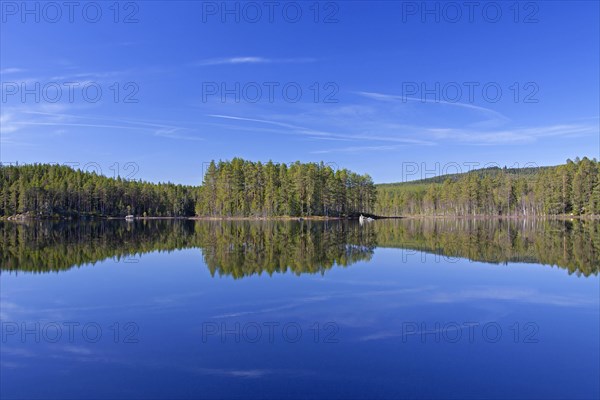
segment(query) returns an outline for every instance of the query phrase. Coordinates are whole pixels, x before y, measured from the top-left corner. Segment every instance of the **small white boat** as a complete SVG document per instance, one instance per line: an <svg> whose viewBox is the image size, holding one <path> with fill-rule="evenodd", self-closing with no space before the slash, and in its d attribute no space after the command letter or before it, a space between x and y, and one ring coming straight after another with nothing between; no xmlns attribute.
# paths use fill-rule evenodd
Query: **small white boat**
<svg viewBox="0 0 600 400"><path fill-rule="evenodd" d="M125 216L125 219L128 220L134 220L134 215L129 215Z"/></svg>

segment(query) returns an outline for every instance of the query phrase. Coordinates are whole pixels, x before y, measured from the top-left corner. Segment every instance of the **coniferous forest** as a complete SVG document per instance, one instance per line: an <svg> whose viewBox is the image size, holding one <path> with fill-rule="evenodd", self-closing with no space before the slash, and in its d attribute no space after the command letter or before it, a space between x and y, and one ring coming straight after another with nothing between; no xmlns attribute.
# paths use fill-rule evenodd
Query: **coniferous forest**
<svg viewBox="0 0 600 400"><path fill-rule="evenodd" d="M336 170L322 163L302 163L284 164L253 162L235 158L227 162L211 162L205 173L203 185L199 187L108 178L102 175L75 170L66 166L38 164L17 166L1 166L0 182L0 216L25 215L40 217L102 217L122 217L126 215L161 217L190 217L194 216L233 217L304 216L342 216L355 212L372 210L375 205L375 187L369 175L359 175L347 170Z"/></svg>
<svg viewBox="0 0 600 400"><path fill-rule="evenodd" d="M192 216L197 198L198 188L170 183L157 184L117 178L109 178L99 174L76 170L66 166L43 164L33 164L18 166L2 166L0 177L0 215L5 216L24 214L39 217L78 217L123 216L131 214L142 216Z"/></svg>
<svg viewBox="0 0 600 400"><path fill-rule="evenodd" d="M375 207L376 197L375 187L370 176L357 174L345 169L335 170L330 166L322 163L303 163L297 162L290 165L270 162L265 163L246 161L235 157L231 162L211 162L206 171L195 213L202 216L328 216L333 217L349 215L353 213L370 211Z"/></svg>
<svg viewBox="0 0 600 400"><path fill-rule="evenodd" d="M567 160L566 164L552 167L513 169L489 168L447 177L440 177L414 182L381 185L377 186L378 199L375 209L376 214L390 216L415 215L462 216L534 216L561 215L600 215L600 163L595 160L584 159Z"/></svg>
<svg viewBox="0 0 600 400"><path fill-rule="evenodd" d="M479 170L447 177L395 184L375 185L369 175L360 175L345 169L337 170L323 163L261 163L235 158L230 161L211 162L205 170L202 186L189 186L170 183L155 183L107 177L59 165L39 164L0 166L0 217L19 215L47 218L66 217L121 217L128 215L159 217L238 217L311 216L341 217L363 213L373 213L383 216L428 215L463 216L491 215L501 216L600 215L600 162L586 158L570 161L560 166L511 170L496 168Z"/></svg>

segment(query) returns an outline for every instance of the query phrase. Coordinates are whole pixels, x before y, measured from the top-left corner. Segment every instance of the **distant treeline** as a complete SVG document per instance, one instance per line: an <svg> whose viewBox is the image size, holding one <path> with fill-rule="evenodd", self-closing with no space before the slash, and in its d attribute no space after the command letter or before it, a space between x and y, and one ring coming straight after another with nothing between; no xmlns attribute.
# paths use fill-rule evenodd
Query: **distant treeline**
<svg viewBox="0 0 600 400"><path fill-rule="evenodd" d="M37 164L17 166L2 166L0 177L0 216L25 215L37 217L67 217L96 216L115 217L128 215L161 217L200 216L230 217L307 216L342 216L355 212L368 212L374 208L376 199L374 181L367 175L359 175L347 170L336 170L322 163L294 163L289 166L284 164L253 162L235 158L231 161L211 162L205 174L203 186L199 187L162 183L157 184L113 178L57 165Z"/></svg>
<svg viewBox="0 0 600 400"><path fill-rule="evenodd" d="M348 266L360 261L369 261L378 247L405 249L397 258L398 267L420 263L452 262L455 257L490 263L538 263L565 268L570 275L597 276L600 266L600 225L594 221L578 220L573 221L544 219L441 219L424 219L383 220L364 225L351 221L173 221L147 220L130 223L123 221L92 221L84 223L65 221L0 222L0 272L56 272L105 260L125 266L138 260L139 255L150 252L192 248L201 248L198 263L201 267L201 257L212 275L240 278L252 275L286 273L323 273L334 266Z"/></svg>
<svg viewBox="0 0 600 400"><path fill-rule="evenodd" d="M10 216L18 214L26 214L37 217L124 216L130 214L156 216L193 216L199 188L169 183L158 184L115 178L110 178L93 173L76 170L66 166L43 164L32 164L17 166L0 166L0 216Z"/></svg>
<svg viewBox="0 0 600 400"><path fill-rule="evenodd" d="M290 165L270 162L265 163L248 161L238 158L228 162L210 163L205 174L200 196L196 206L196 214L202 216L342 216L357 212L369 212L374 208L376 200L375 186L370 176L357 174L345 169L335 170L330 166L322 163L303 163L297 162Z"/></svg>
<svg viewBox="0 0 600 400"><path fill-rule="evenodd" d="M230 161L211 162L206 169L202 186L188 186L169 183L153 183L113 178L57 165L38 164L0 167L0 218L19 214L35 217L120 217L127 215L162 217L189 217L193 216L228 217L316 216L339 217L367 213L386 216L422 215L471 216L535 216L569 214L578 215L600 215L600 162L586 158L554 167L522 170L493 168L449 176L441 183L437 180L375 186L369 175L360 175L345 169L336 170L323 163L297 163L290 164L251 162L236 157Z"/></svg>
<svg viewBox="0 0 600 400"><path fill-rule="evenodd" d="M381 185L377 185L378 199L375 209L376 214L391 216L410 215L434 215L467 216L485 215L492 216L532 216L565 214L582 215L600 215L600 162L584 158L573 161L567 160L566 164L553 167L540 168L537 172L528 167L522 175L518 169L509 170L497 168L478 170L449 177L441 183L436 181Z"/></svg>

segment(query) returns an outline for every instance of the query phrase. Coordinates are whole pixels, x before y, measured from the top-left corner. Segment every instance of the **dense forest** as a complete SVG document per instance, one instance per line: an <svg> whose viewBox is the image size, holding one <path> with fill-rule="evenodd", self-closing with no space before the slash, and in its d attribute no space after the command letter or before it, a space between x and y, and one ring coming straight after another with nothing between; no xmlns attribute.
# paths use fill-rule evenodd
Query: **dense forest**
<svg viewBox="0 0 600 400"><path fill-rule="evenodd" d="M230 161L211 162L205 171L202 186L188 186L169 183L153 183L108 177L63 166L39 164L0 167L0 217L23 215L31 217L122 217L126 215L161 217L236 217L311 216L342 217L366 212L384 216L428 215L451 216L531 216L564 215L600 215L600 162L585 158L554 167L515 169L490 168L420 181L395 184L375 185L369 175L360 175L345 169L336 170L322 163L261 163L235 158Z"/></svg>
<svg viewBox="0 0 600 400"><path fill-rule="evenodd" d="M99 220L82 224L71 221L29 221L21 223L0 222L0 271L15 273L26 272L40 273L55 272L102 261L124 265L138 261L142 254L154 251L171 251L176 249L199 248L198 265L202 266L202 260L213 276L229 276L237 278L260 274L292 273L298 275L306 273L323 273L334 266L348 266L357 262L370 260L376 247L403 248L402 255L397 257L399 266L438 262L452 264L459 258L490 263L536 263L557 266L579 276L597 275L600 267L600 223L584 220L524 219L475 219L437 218L423 219L386 220L363 225L352 221L186 221L145 220L132 222Z"/></svg>
<svg viewBox="0 0 600 400"><path fill-rule="evenodd" d="M438 178L421 181L398 184L377 185L378 200L375 209L376 214L389 216L418 215L473 216L479 215L510 216L536 216L565 214L580 215L600 215L600 162L584 158L573 161L568 160L566 164L553 167L518 169L489 168L445 177L443 181Z"/></svg>
<svg viewBox="0 0 600 400"><path fill-rule="evenodd" d="M170 183L156 184L118 178L109 178L99 174L76 170L66 166L43 164L32 164L17 166L2 166L0 176L0 216L10 216L18 214L24 214L37 217L70 217L123 216L131 214L142 216L192 216L197 199L198 188Z"/></svg>
<svg viewBox="0 0 600 400"><path fill-rule="evenodd" d="M297 162L289 165L270 162L266 163L246 161L235 157L231 162L210 163L205 174L200 196L196 208L196 214L202 216L343 216L359 212L369 212L375 207L376 197L375 187L369 175L359 175L345 169L335 170L330 166L322 163L303 163Z"/></svg>
<svg viewBox="0 0 600 400"><path fill-rule="evenodd" d="M234 217L301 216L342 216L350 213L370 211L375 205L375 187L369 175L359 175L345 169L334 171L329 165L297 162L290 165L283 164L252 162L235 158L227 162L211 162L206 171L203 185L199 187L163 183L157 184L108 177L63 166L38 164L17 166L2 166L0 177L0 216L27 215L38 217L79 216L97 217L102 216L116 217L128 215L162 217L197 216Z"/></svg>

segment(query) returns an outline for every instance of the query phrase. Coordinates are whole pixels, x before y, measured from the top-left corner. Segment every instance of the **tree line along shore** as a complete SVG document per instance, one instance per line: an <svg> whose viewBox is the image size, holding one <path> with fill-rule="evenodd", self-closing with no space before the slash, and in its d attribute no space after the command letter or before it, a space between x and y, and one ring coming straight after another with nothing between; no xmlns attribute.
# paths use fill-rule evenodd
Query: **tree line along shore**
<svg viewBox="0 0 600 400"><path fill-rule="evenodd" d="M262 163L235 158L230 161L210 162L204 174L202 185L197 186L139 181L108 177L59 165L33 164L0 166L0 218L124 218L127 214L140 218L195 218L218 219L296 218L319 219L356 217L361 214L386 217L413 216L438 216L461 217L493 216L508 217L549 216L591 217L600 215L600 163L594 159L576 159L557 166L521 169L491 168L419 181L376 185L368 174L361 175L346 169L335 169L325 163Z"/></svg>

